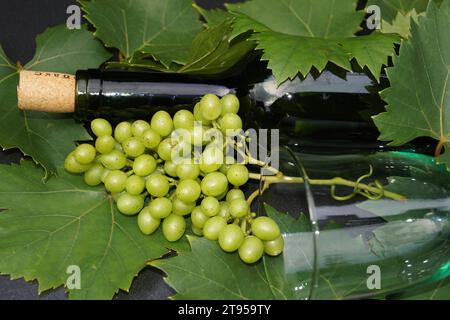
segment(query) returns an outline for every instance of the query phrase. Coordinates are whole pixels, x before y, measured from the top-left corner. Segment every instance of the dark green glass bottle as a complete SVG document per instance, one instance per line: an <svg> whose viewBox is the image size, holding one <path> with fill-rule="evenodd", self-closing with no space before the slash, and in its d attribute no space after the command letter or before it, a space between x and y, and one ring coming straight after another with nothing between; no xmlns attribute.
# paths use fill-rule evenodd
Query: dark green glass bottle
<svg viewBox="0 0 450 320"><path fill-rule="evenodd" d="M242 72L237 75L222 78L177 74L170 74L116 70L102 70L98 69L78 71L76 75L76 91L75 118L82 120L104 117L114 122L131 119L148 119L155 112L162 109L173 113L181 109L191 109L204 94L211 93L221 96L232 93L237 95L242 103L240 113L246 128L279 128L282 142L292 146L304 148L327 148L354 143L356 149L385 150L392 149L377 140L378 132L370 118L371 115L382 111L384 105L378 94L381 86L373 82L367 75L359 73L348 73L345 80L328 71L315 78L310 75L302 80L298 78L278 86L274 78L263 65L252 66L252 72ZM424 143L411 145L405 148L412 151L422 150L429 154L434 148L428 140Z"/></svg>

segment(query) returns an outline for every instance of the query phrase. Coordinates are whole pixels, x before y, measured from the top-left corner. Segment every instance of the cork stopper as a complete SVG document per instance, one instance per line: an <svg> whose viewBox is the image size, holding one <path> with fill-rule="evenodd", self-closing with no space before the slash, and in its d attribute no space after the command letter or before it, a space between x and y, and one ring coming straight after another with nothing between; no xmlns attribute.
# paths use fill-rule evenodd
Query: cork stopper
<svg viewBox="0 0 450 320"><path fill-rule="evenodd" d="M23 110L31 110L56 113L71 113L75 111L75 93L76 81L75 76L66 74L50 72L41 72L21 70L18 91L18 107Z"/></svg>

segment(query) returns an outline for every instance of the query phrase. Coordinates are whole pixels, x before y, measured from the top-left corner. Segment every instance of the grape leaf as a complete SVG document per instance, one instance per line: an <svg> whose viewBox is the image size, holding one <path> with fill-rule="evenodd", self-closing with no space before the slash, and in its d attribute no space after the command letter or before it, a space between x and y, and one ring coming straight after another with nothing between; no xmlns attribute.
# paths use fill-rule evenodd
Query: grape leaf
<svg viewBox="0 0 450 320"><path fill-rule="evenodd" d="M356 2L352 0L328 1L330 0L282 0L278 1L262 0L253 0L248 2L233 4L226 4L227 8L233 13L238 13L244 15L268 29L280 33L306 37L334 38L335 37L349 37L359 30L359 26L365 13L356 11ZM248 30L246 26L245 30L240 28L239 33L242 33ZM262 31L256 24L256 31ZM236 19L239 20L239 14Z"/></svg>
<svg viewBox="0 0 450 320"><path fill-rule="evenodd" d="M396 33L402 36L402 38L407 39L410 37L411 33L410 28L411 30L411 19L417 22L419 15L414 9L406 14L398 13L395 19L390 23L386 21L383 21L381 31L384 33ZM419 14L422 15L424 14Z"/></svg>
<svg viewBox="0 0 450 320"><path fill-rule="evenodd" d="M264 51L262 59L268 61L268 66L273 72L278 84L280 84L288 79L294 79L299 72L303 75L307 75L314 66L319 72L323 71L329 61L347 70L351 70L351 67L348 56L342 49L337 42L326 39L290 35L267 31L257 34L252 37L258 43L257 48Z"/></svg>
<svg viewBox="0 0 450 320"><path fill-rule="evenodd" d="M164 280L178 292L173 299L273 299L277 298L282 299L287 298L283 287L277 287L281 283L270 282L267 277L265 263L268 259L252 265L243 264L237 253L226 253L220 249L217 243L204 238L188 237L192 251L180 253L177 257L153 261L149 264L162 270L168 275ZM306 229L310 222L303 218L297 220L285 214L281 214L267 206L269 215L277 220L283 233L288 231L283 229L289 227L298 230ZM282 274L282 269L273 271ZM271 277L277 277L274 272Z"/></svg>
<svg viewBox="0 0 450 320"><path fill-rule="evenodd" d="M87 140L91 138L81 125L77 123L70 117L66 115L50 114L22 111L17 108L17 94L18 76L19 70L9 60L0 47L0 99L2 103L0 107L1 114L0 119L3 127L0 131L0 144L5 149L18 147L25 155L30 156L44 167L47 174L55 172L57 166L63 162L66 155L71 151L74 140ZM111 56L94 37L87 30L69 30L63 25L47 29L44 33L38 36L36 40L37 47L35 56L29 63L25 65L24 69L72 73L79 69L97 67Z"/></svg>
<svg viewBox="0 0 450 320"><path fill-rule="evenodd" d="M427 136L439 140L439 145L435 153L439 156L441 148L445 149L446 153L438 158L438 162L445 163L450 170L450 117L450 39L447 34L450 27L449 13L450 9L450 0L445 0L439 9L434 2L430 3L425 17L419 17L419 23L412 22L412 35L409 41L403 43L399 56L394 59L394 67L387 70L387 74L392 86L381 93L382 97L388 104L386 108L387 112L381 113L373 118L381 134L379 139L383 141L391 141L390 145L398 146L406 143L418 137Z"/></svg>
<svg viewBox="0 0 450 320"><path fill-rule="evenodd" d="M402 15L406 15L414 9L416 13L420 13L426 11L428 4L431 0L369 0L367 5L376 5L380 7L381 11L381 16L382 20L391 23L396 19L398 12ZM439 0L434 2L440 2Z"/></svg>
<svg viewBox="0 0 450 320"><path fill-rule="evenodd" d="M241 299L245 300L250 299L274 299L266 278L262 264L250 265L243 264L238 255L225 253L219 248L217 243L211 241L204 238L188 237L192 251L179 253L178 257L154 261L149 264L163 270L168 275L165 281L178 292L172 298L177 300L186 299L227 299L232 300Z"/></svg>
<svg viewBox="0 0 450 320"><path fill-rule="evenodd" d="M255 47L254 43L245 39L239 40L232 43L229 40L229 33L231 30L231 20L227 19L218 26L211 27L197 35L193 42L189 60L185 65L178 70L178 72L185 73L218 74L229 69L235 65L245 57Z"/></svg>
<svg viewBox="0 0 450 320"><path fill-rule="evenodd" d="M149 70L154 70L162 72L177 73L202 74L204 75L219 74L228 70L244 59L249 52L254 49L255 45L252 41L246 41L246 38L239 38L229 42L229 36L231 29L231 20L227 19L217 26L213 26L199 33L194 39L190 49L188 61L184 65L172 64L169 69L159 63L152 58L142 54L136 54L131 58L129 62L121 63L114 62L107 65L110 67L122 67Z"/></svg>
<svg viewBox="0 0 450 320"><path fill-rule="evenodd" d="M399 33L403 38L407 39L410 35L411 19L417 20L418 16L423 14L426 10L430 0L369 0L368 5L376 5L380 7L381 13L382 25L381 31L384 33ZM433 0L435 3L440 4L442 0Z"/></svg>
<svg viewBox="0 0 450 320"><path fill-rule="evenodd" d="M350 58L354 58L361 67L367 67L372 74L378 79L381 74L381 67L388 64L388 57L395 56L394 43L400 43L400 37L395 34L390 34L372 33L371 35L365 36L341 39L340 43L346 51L350 53Z"/></svg>
<svg viewBox="0 0 450 320"><path fill-rule="evenodd" d="M178 292L173 299L304 299L309 297L313 264L313 249L312 237L309 220L303 215L296 219L289 215L281 213L266 205L266 213L279 224L285 243L285 251L280 257L264 257L262 261L252 265L246 265L239 258L237 253L224 253L216 243L203 238L189 238L192 251L180 253L177 257L161 260L152 261L150 264L163 270L168 276L164 280ZM361 237L353 238L348 235L344 229L323 229L321 236L323 244L319 249L321 256L321 275L316 295L319 299L341 298L352 295L360 289L365 290L367 275L366 271L367 265L363 263L341 263L345 261L371 261L374 256L364 245Z"/></svg>
<svg viewBox="0 0 450 320"><path fill-rule="evenodd" d="M268 61L269 68L273 70L274 76L278 79L294 79L298 72L304 75L308 74L314 66L318 71L322 72L330 61L347 70L351 71L350 59L355 58L362 67L367 66L374 76L379 79L381 71L381 66L387 64L388 56L394 55L393 44L399 41L398 35L390 34L386 34L374 33L368 36L336 39L329 39L295 36L284 34L276 33L268 31L257 34L252 37L258 42L257 48L264 50L262 59Z"/></svg>
<svg viewBox="0 0 450 320"><path fill-rule="evenodd" d="M192 40L201 29L201 24L190 0L117 0L113 1L105 0L94 0L90 1L81 1L87 19L95 26L96 30L94 34L104 42L106 46L117 48L127 60L136 52L141 52L150 54L168 68L172 62L183 64L187 61Z"/></svg>
<svg viewBox="0 0 450 320"><path fill-rule="evenodd" d="M232 17L232 16L228 11L219 9L215 9L207 10L201 7L194 3L193 6L197 11L205 20L206 22L205 27L209 28L217 26L221 24L226 20Z"/></svg>
<svg viewBox="0 0 450 320"><path fill-rule="evenodd" d="M118 212L110 196L101 188L89 188L84 183L82 177L70 175L61 171L58 177L52 177L45 185L42 181L42 172L33 163L26 161L19 165L0 165L0 173L3 177L0 183L0 207L8 210L0 214L0 274L10 274L13 279L23 277L27 280L37 279L39 283L39 292L64 285L69 275L65 272L70 265L79 266L81 273L81 288L69 290L69 297L77 299L109 299L120 289L127 291L133 279L149 260L158 258L167 253L169 247L175 249L182 249L186 246L182 241L170 245L159 232L151 236L144 236L138 229L135 217L126 217Z"/></svg>
<svg viewBox="0 0 450 320"><path fill-rule="evenodd" d="M321 72L331 62L347 70L351 70L350 60L355 59L361 67L367 66L370 72L378 79L383 65L387 64L389 56L395 53L395 45L399 40L397 36L377 33L369 36L357 37L353 36L359 29L364 16L363 11L356 11L356 1L350 0L341 1L309 0L284 0L280 1L254 0L241 4L228 4L227 7L235 16L233 36L252 30L256 33L252 37L258 44L257 48L263 50L263 59L269 61L269 67L273 72L279 85L288 79L292 79L299 73L305 76L314 68Z"/></svg>

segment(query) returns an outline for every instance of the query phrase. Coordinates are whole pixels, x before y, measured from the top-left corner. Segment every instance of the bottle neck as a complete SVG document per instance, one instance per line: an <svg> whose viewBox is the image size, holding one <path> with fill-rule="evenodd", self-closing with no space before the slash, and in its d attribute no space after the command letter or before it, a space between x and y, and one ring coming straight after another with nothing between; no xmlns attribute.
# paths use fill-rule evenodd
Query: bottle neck
<svg viewBox="0 0 450 320"><path fill-rule="evenodd" d="M205 94L212 93L221 96L229 94L243 94L242 90L238 88L239 84L236 78L222 79L210 79L178 74L171 74L105 70L90 69L76 72L76 98L75 117L81 120L91 119L97 117L102 117L106 115L111 120L147 119L154 113L161 109L174 113L181 109L192 109L194 104Z"/></svg>

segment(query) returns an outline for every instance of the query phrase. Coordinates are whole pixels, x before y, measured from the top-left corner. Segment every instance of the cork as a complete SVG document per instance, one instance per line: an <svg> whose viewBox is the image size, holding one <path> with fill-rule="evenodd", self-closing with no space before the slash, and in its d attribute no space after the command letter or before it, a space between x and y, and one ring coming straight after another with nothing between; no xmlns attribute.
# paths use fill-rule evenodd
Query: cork
<svg viewBox="0 0 450 320"><path fill-rule="evenodd" d="M56 113L71 113L75 111L75 93L76 81L75 76L66 74L50 72L40 72L23 70L20 73L19 85L17 89L18 95L18 107L23 110L31 110Z"/></svg>

